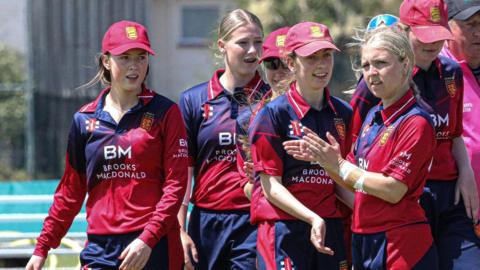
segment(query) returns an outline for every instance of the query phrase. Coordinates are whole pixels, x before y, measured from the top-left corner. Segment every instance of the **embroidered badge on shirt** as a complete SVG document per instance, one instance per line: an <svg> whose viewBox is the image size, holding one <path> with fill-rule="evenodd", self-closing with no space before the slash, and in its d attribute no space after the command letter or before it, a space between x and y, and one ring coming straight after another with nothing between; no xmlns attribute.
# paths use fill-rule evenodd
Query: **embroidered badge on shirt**
<svg viewBox="0 0 480 270"><path fill-rule="evenodd" d="M303 134L303 125L299 122L294 120L290 120L291 124L288 126L290 129L290 135L293 136L301 137Z"/></svg>
<svg viewBox="0 0 480 270"><path fill-rule="evenodd" d="M455 76L453 75L450 77L445 77L445 82L447 90L450 96L451 97L453 98L456 94L457 91L455 81Z"/></svg>
<svg viewBox="0 0 480 270"><path fill-rule="evenodd" d="M154 114L149 112L148 112L144 114L141 120L140 128L141 128L147 131L147 132L150 131L153 125L154 119Z"/></svg>
<svg viewBox="0 0 480 270"><path fill-rule="evenodd" d="M393 126L389 126L381 136L380 143L381 146L385 145L388 139L395 127Z"/></svg>
<svg viewBox="0 0 480 270"><path fill-rule="evenodd" d="M204 104L202 108L203 113L202 115L206 121L209 117L213 116L213 106L212 106L208 104Z"/></svg>
<svg viewBox="0 0 480 270"><path fill-rule="evenodd" d="M85 121L86 127L86 131L91 132L92 132L96 129L98 129L100 125L98 120L94 118L92 118Z"/></svg>
<svg viewBox="0 0 480 270"><path fill-rule="evenodd" d="M338 134L342 140L345 140L346 129L345 124L342 118L334 118L334 122L335 126L336 129Z"/></svg>

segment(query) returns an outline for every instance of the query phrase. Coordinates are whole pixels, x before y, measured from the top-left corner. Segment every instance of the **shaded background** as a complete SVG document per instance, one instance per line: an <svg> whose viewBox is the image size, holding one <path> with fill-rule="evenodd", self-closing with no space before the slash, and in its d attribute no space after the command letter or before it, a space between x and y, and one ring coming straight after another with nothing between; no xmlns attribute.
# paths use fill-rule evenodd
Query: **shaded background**
<svg viewBox="0 0 480 270"><path fill-rule="evenodd" d="M211 45L216 38L214 34L218 21L227 11L237 7L243 7L258 15L264 24L266 34L279 27L309 20L320 22L329 26L336 43L343 51L335 56L334 74L330 87L333 93L348 100L342 92L356 85L356 79L351 69L348 51L345 47L356 29L363 28L371 17L380 13L398 14L399 0L276 0L242 0L238 1L202 0L0 0L2 22L0 40L0 181L41 179L59 179L63 172L67 134L73 114L80 107L94 98L100 90L100 86L85 90L75 89L89 80L96 72L95 56L99 52L103 34L110 24L121 19L135 20L147 26L157 55L152 59L148 85L158 92L176 101L181 91L199 82L209 79L215 67Z"/></svg>

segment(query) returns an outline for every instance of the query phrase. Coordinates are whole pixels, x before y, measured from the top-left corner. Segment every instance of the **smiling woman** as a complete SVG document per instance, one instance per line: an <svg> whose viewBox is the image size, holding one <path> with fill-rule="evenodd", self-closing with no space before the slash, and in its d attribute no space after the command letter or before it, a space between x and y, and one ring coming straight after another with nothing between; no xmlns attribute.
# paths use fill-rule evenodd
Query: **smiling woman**
<svg viewBox="0 0 480 270"><path fill-rule="evenodd" d="M248 104L261 99L268 89L257 71L259 58L262 52L263 29L260 20L253 14L245 10L237 9L225 15L218 28L218 38L217 42L219 53L225 68L216 71L210 80L193 87L183 92L180 98L180 105L187 130L191 171L195 178L192 201L194 205L188 225L188 234L184 226L190 191L187 192L179 217L182 228L181 234L185 255L186 269L256 269L256 228L250 224L249 201L245 195L241 186L242 176L237 170L236 155L236 119L242 114L250 110Z"/></svg>
<svg viewBox="0 0 480 270"><path fill-rule="evenodd" d="M406 34L398 28L381 27L367 33L359 45L364 79L372 93L381 99L381 103L368 113L352 152L348 157L348 161L343 158L336 138L329 134L323 139L309 129L302 140L285 142L286 150L296 158L321 164L336 183L356 190L353 217L352 257L354 269L438 269L437 253L424 212L418 202L422 193L429 170L435 145L434 131L429 115L417 101L410 86L414 59L414 54ZM408 234L413 237L404 237Z"/></svg>
<svg viewBox="0 0 480 270"><path fill-rule="evenodd" d="M346 103L335 97L331 96L327 86L332 76L334 51L338 51L326 25L313 22L303 22L293 26L288 30L285 40L286 61L294 79L288 86L286 93L269 102L256 116L249 131L249 137L252 147L252 155L255 171L259 176L252 195L252 222L258 224L258 235L257 246L259 258L258 269L347 269L347 263L343 235L343 228L340 210L337 203L336 194L346 201L352 198L352 194L336 185L325 169L317 163L297 160L283 150L282 143L286 141L299 141L308 127L323 138L328 131L340 141L342 153L347 154L350 146L349 127L352 111Z"/></svg>
<svg viewBox="0 0 480 270"><path fill-rule="evenodd" d="M128 20L112 24L104 35L98 73L87 86L103 81L107 86L94 101L84 106L75 114L69 135L65 172L56 191L54 201L46 218L33 255L26 266L26 270L37 270L43 268L49 249L57 247L80 209L87 194L86 210L87 214L87 243L79 256L84 269L182 269L182 262L177 215L186 186L187 156L181 154L187 152L185 128L177 123L182 121L178 105L149 89L143 84L148 72L149 56L155 53L151 48L146 29L143 25Z"/></svg>

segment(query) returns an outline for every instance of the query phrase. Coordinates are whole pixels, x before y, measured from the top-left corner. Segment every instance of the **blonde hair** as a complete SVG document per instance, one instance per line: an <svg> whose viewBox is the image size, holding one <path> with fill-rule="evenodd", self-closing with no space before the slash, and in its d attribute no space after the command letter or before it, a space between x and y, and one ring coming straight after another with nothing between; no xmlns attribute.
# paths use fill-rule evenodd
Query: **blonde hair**
<svg viewBox="0 0 480 270"><path fill-rule="evenodd" d="M254 14L246 10L242 9L235 9L226 14L222 19L219 24L217 31L217 40L229 41L232 37L233 32L240 27L250 24L257 26L260 30L263 39L263 26L259 18ZM223 55L219 51L215 41L214 47L215 51L214 56L219 59L223 59Z"/></svg>
<svg viewBox="0 0 480 270"><path fill-rule="evenodd" d="M418 89L413 82L412 74L415 63L415 58L412 46L405 30L407 30L400 26L395 26L393 27L380 27L373 30L362 35L357 34L354 38L357 42L349 44L350 47L357 47L357 61L352 60L352 69L357 72L361 72L361 67L358 66L358 60L361 53L361 49L368 47L386 50L397 57L397 59L401 62L407 61L407 71L405 79L409 86L413 88L416 96L420 95Z"/></svg>

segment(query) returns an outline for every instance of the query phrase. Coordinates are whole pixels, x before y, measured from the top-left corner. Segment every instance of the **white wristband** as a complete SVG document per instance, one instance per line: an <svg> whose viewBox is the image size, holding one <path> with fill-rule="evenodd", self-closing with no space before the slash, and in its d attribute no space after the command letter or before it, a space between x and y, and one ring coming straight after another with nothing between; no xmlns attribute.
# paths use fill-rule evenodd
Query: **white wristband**
<svg viewBox="0 0 480 270"><path fill-rule="evenodd" d="M348 177L351 172L356 169L357 169L357 167L351 163L347 161L346 161L340 166L339 170L339 174L340 178L341 178L345 181Z"/></svg>
<svg viewBox="0 0 480 270"><path fill-rule="evenodd" d="M361 192L366 193L364 189L364 184L365 178L364 174L361 174L360 178L354 183L353 188L357 191Z"/></svg>

